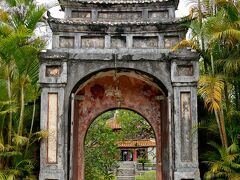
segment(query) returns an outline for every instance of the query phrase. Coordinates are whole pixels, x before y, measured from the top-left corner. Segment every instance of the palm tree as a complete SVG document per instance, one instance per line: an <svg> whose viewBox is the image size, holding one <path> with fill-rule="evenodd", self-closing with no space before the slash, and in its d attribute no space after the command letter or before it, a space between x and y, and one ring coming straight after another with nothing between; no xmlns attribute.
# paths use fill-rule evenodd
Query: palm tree
<svg viewBox="0 0 240 180"><path fill-rule="evenodd" d="M7 95L3 105L0 104L0 120L2 126L1 131L5 130L5 124L6 117L9 117L7 132L8 133L8 137L1 136L0 163L0 177L13 178L23 178L27 176L31 176L33 168L33 161L30 155L32 150L33 144L38 140L47 135L47 132L38 132L34 133L33 130L36 108L36 100L39 94L39 87L37 86L38 76L38 54L45 44L42 40L34 36L34 31L43 14L46 9L36 7L32 0L6 0L6 2L9 7L9 11L0 10L0 68L4 73L0 74L0 86L2 86ZM33 102L32 116L28 118L28 112L26 112L27 102ZM24 120L28 119L31 119L29 134L24 130ZM4 144L6 139L7 139L8 144Z"/></svg>
<svg viewBox="0 0 240 180"><path fill-rule="evenodd" d="M230 109L230 104L229 93L230 95L229 83L233 82L237 84L235 93L239 98L240 86L238 73L239 69L239 64L238 60L240 56L239 45L240 36L239 25L240 16L239 15L239 6L230 1L222 0L214 3L209 2L207 5L209 10L206 14L202 14L201 10L199 10L199 18L191 21L190 28L192 29L193 35L192 40L185 40L179 43L174 49L180 48L188 46L196 50L201 56L204 62L204 75L200 77L199 86L199 94L202 96L209 111L214 112L217 123L219 128L219 132L223 147L228 148L226 129L225 131L225 116L223 102L225 102L228 112ZM233 80L229 81L231 77ZM233 76L229 76L231 73ZM224 97L226 101L223 101Z"/></svg>
<svg viewBox="0 0 240 180"><path fill-rule="evenodd" d="M0 43L1 47L0 50L2 58L1 59L7 63L5 64L11 65L10 61L13 62L16 71L15 76L21 89L20 94L20 113L18 129L18 134L22 135L23 127L24 111L25 97L25 93L24 91L30 82L35 83L37 82L38 74L38 52L44 47L44 43L38 38L34 37L34 31L44 12L45 12L45 8L37 8L32 0L22 1L10 0L5 1L10 7L14 7L9 13L2 11L1 25L0 32L1 36ZM8 85L9 99L11 99L11 79L12 71L9 71L8 80L9 78Z"/></svg>
<svg viewBox="0 0 240 180"><path fill-rule="evenodd" d="M240 156L240 150L238 145L236 142L232 144L227 148L220 146L216 143L214 142L210 142L209 145L217 152L211 151L207 152L204 156L205 159L209 159L208 160L203 162L208 165L210 169L205 173L204 178L205 179L223 179L236 180L240 179L240 164L239 160Z"/></svg>

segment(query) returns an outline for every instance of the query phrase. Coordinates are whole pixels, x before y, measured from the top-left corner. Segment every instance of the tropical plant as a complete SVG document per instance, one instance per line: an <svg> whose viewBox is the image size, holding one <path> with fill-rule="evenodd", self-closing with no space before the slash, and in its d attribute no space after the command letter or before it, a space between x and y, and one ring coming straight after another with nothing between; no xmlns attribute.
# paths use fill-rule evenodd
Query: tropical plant
<svg viewBox="0 0 240 180"><path fill-rule="evenodd" d="M204 64L204 70L199 82L199 95L205 100L205 104L209 111L214 113L219 129L220 138L224 147L228 147L227 135L225 128L226 118L225 107L228 113L231 108L230 103L234 98L238 107L239 95L239 91L238 86L239 82L239 65L238 60L240 56L239 46L240 38L239 22L240 18L239 13L239 5L234 3L233 1L220 0L210 4L210 1L206 1L207 12L206 10L203 14L199 5L197 12L199 16L191 21L189 27L192 31L192 40L184 40L177 45L174 49L180 48L188 46L196 50L200 54ZM233 93L237 96L228 96ZM235 86L235 90L231 88Z"/></svg>
<svg viewBox="0 0 240 180"><path fill-rule="evenodd" d="M238 145L236 142L232 144L227 148L221 146L214 142L209 142L209 145L214 148L213 150L208 152L204 154L204 158L209 160L202 162L205 163L209 166L209 170L205 173L204 178L205 179L223 179L236 180L240 178L240 150Z"/></svg>
<svg viewBox="0 0 240 180"><path fill-rule="evenodd" d="M36 166L34 154L37 149L33 145L42 138L47 136L47 132L42 131L38 132L33 132L38 129L34 127L34 122L36 118L36 102L39 96L40 91L37 84L38 78L38 54L45 44L42 40L34 35L34 31L43 14L46 10L41 7L37 8L32 0L6 0L7 9L0 9L0 85L1 89L0 108L0 163L0 177L8 179L34 179L33 171ZM7 137L3 135L7 133Z"/></svg>
<svg viewBox="0 0 240 180"><path fill-rule="evenodd" d="M199 81L198 92L201 98L199 102L204 101L205 107L207 107L208 113L205 117L199 115L200 121L199 125L200 129L200 137L204 137L210 140L218 142L222 144L220 147L217 143L210 143L214 148L209 149L210 147L205 144L203 146L200 138L201 148L200 154L207 150L209 150L202 158L204 162L208 162L209 171L205 176L205 178L211 179L239 179L239 175L233 175L239 173L239 169L235 168L240 164L238 155L239 151L228 150L238 146L238 139L240 132L239 120L240 102L240 83L239 62L240 53L239 49L240 45L240 10L239 1L231 1L223 0L207 1L209 0L201 2L206 7L203 12L199 0L198 2L199 6L195 8L195 12L190 14L190 22L188 26L191 30L192 34L192 38L188 40L184 40L172 49L176 50L176 49L184 47L190 47L200 54L201 57L200 62L201 76ZM230 159L231 155L237 158L235 159ZM215 118L215 122L213 121L213 117ZM216 131L218 128L218 134Z"/></svg>
<svg viewBox="0 0 240 180"><path fill-rule="evenodd" d="M114 133L112 129L111 128L107 126L106 121L109 117L104 113L103 115L98 117L91 125L88 130L88 132L85 139L85 179L88 180L109 179L109 180L114 178L113 170L116 169L119 152L118 148L116 144L117 140L119 139L118 134ZM110 113L112 112L108 113L106 114L112 114Z"/></svg>
<svg viewBox="0 0 240 180"><path fill-rule="evenodd" d="M114 170L116 170L118 166L117 162L120 158L120 154L118 146L117 147L118 142L123 141L127 139L136 139L155 138L154 133L152 128L149 124L143 117L136 113L132 111L124 109L120 109L116 110L110 111L104 113L95 119L89 128L85 140L85 179L114 179ZM109 125L109 121L113 118L120 126L122 131L113 131ZM150 162L146 158L145 153L143 153L141 158L137 159L142 163L144 169L144 164Z"/></svg>
<svg viewBox="0 0 240 180"><path fill-rule="evenodd" d="M140 115L137 113L130 110L124 109L119 109L118 111L117 109L116 116L117 120L121 126L121 131L122 139L136 139L134 140L141 139L146 139L155 138L155 135L153 129L149 123Z"/></svg>

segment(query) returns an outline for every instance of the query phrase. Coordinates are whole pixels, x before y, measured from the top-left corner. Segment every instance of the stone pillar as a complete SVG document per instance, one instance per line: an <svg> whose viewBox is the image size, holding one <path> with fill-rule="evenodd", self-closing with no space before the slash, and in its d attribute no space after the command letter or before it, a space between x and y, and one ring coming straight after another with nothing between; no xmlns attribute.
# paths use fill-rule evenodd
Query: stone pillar
<svg viewBox="0 0 240 180"><path fill-rule="evenodd" d="M193 131L193 127L197 125L197 92L198 68L198 61L189 61L173 60L171 68L171 77L173 85L174 107L173 112L175 137L174 138L174 149L175 153L174 162L174 180L185 180L189 179L200 180L200 176L198 166L198 140L197 131Z"/></svg>
<svg viewBox="0 0 240 180"><path fill-rule="evenodd" d="M40 172L39 179L42 180L52 179L55 180L62 180L67 179L67 175L66 164L67 160L66 153L64 153L64 121L63 117L64 113L64 88L67 81L67 66L66 61L63 61L58 58L56 62L57 57L53 57L53 59L49 58L41 62L40 69L40 82L42 86L41 103L41 125L40 123L41 130L45 130L49 132L48 137L41 142L40 157Z"/></svg>

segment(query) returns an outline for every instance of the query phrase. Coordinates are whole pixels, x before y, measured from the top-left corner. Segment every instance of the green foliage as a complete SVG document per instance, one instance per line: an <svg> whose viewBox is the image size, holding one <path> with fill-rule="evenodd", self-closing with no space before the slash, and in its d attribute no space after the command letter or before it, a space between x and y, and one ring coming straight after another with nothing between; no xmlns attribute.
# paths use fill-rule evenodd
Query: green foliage
<svg viewBox="0 0 240 180"><path fill-rule="evenodd" d="M113 170L117 168L117 161L119 158L120 153L116 143L117 141L121 141L127 139L133 139L154 138L154 134L153 130L147 121L143 117L136 113L132 111L124 109L113 111L109 111L104 113L94 120L94 121L89 128L85 140L85 179L87 180L112 179L116 178L113 175ZM121 131L116 133L108 125L106 121L114 117L115 117L121 127ZM145 162L142 164L149 162L146 157L141 157L144 160L138 159Z"/></svg>
<svg viewBox="0 0 240 180"><path fill-rule="evenodd" d="M210 170L205 173L204 179L225 179L236 180L240 178L240 150L238 144L234 143L232 144L227 148L222 147L217 144L214 142L210 142L209 145L214 148L214 150L207 152L204 156L205 159L209 159L207 161L203 161L204 164L205 162L208 166Z"/></svg>
<svg viewBox="0 0 240 180"><path fill-rule="evenodd" d="M117 113L117 119L121 125L121 130L122 138L125 139L146 139L155 138L155 136L154 132L152 128L146 120L140 115L132 111L123 109L125 110L118 110Z"/></svg>
<svg viewBox="0 0 240 180"><path fill-rule="evenodd" d="M37 106L36 101L39 95L39 88L37 84L38 78L38 68L39 70L38 56L39 52L44 48L44 42L35 36L34 31L43 14L46 10L41 7L37 7L32 0L6 0L7 5L9 6L8 11L0 10L0 94L1 92L0 105L0 179L5 179L9 180L14 179L26 179L30 180L37 179L34 174L36 167L36 157L33 156L37 151L37 146L34 145L41 139L46 137L48 133L43 131L37 132L33 132L37 128L34 128L35 117Z"/></svg>
<svg viewBox="0 0 240 180"><path fill-rule="evenodd" d="M192 31L192 38L189 40L184 40L178 45L174 47L174 51L178 48L189 47L193 48L200 54L201 58L200 66L202 65L198 92L208 111L208 114L204 117L200 116L199 131L200 131L200 153L201 157L209 169L205 176L206 179L239 179L239 150L238 146L240 130L239 120L240 104L240 65L239 61L240 53L240 7L239 1L215 0L217 1L204 1L207 8L203 14L199 0L199 4L196 10L198 17L191 20L189 27ZM205 144L201 144L207 142L201 142L201 138L223 143L221 146L211 142L210 147ZM203 105L199 103L201 110ZM215 121L212 120L214 116Z"/></svg>
<svg viewBox="0 0 240 180"><path fill-rule="evenodd" d="M156 180L156 171L147 171L149 172L145 172L143 175L139 176L136 176L135 179L138 180Z"/></svg>
<svg viewBox="0 0 240 180"><path fill-rule="evenodd" d="M145 170L145 165L146 163L150 163L151 162L147 159L145 158L147 157L143 156L139 158L138 157L137 162L142 164L142 170Z"/></svg>
<svg viewBox="0 0 240 180"><path fill-rule="evenodd" d="M95 120L94 121L89 128L87 135L85 139L85 179L88 180L109 179L109 180L114 178L112 170L117 167L117 161L116 161L119 154L119 151L116 142L119 139L118 134L114 133L111 128L106 125L106 120L108 119L108 115L104 114L100 116Z"/></svg>
<svg viewBox="0 0 240 180"><path fill-rule="evenodd" d="M204 100L205 104L209 111L214 111L212 110L220 111L221 109L222 94L224 87L224 82L222 78L217 76L206 75L201 76L201 77L199 81L199 85L198 92L202 97Z"/></svg>

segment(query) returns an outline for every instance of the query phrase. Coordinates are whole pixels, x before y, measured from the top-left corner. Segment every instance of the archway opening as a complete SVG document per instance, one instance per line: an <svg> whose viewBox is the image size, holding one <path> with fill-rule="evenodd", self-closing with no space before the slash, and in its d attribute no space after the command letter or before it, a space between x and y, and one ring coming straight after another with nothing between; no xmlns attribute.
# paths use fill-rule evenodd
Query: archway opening
<svg viewBox="0 0 240 180"><path fill-rule="evenodd" d="M168 109L168 105L167 92L159 86L162 83L157 83L156 79L136 70L116 69L118 70L111 70L99 72L96 73L86 79L76 88L72 97L72 104L71 141L70 150L71 154L70 156L71 168L70 176L75 180L84 180L84 143L87 132L94 119L104 112L105 112L111 109L130 109L142 115L147 120L154 130L156 142L156 180L169 179L169 159L170 155L169 146L169 132Z"/></svg>
<svg viewBox="0 0 240 180"><path fill-rule="evenodd" d="M115 109L103 113L96 118L89 127L85 138L84 147L84 151L85 157L84 161L85 165L84 169L85 171L85 180L100 179L114 179L125 178L140 179L147 178L156 179L156 142L154 129L152 127L144 117L133 111L125 109Z"/></svg>

